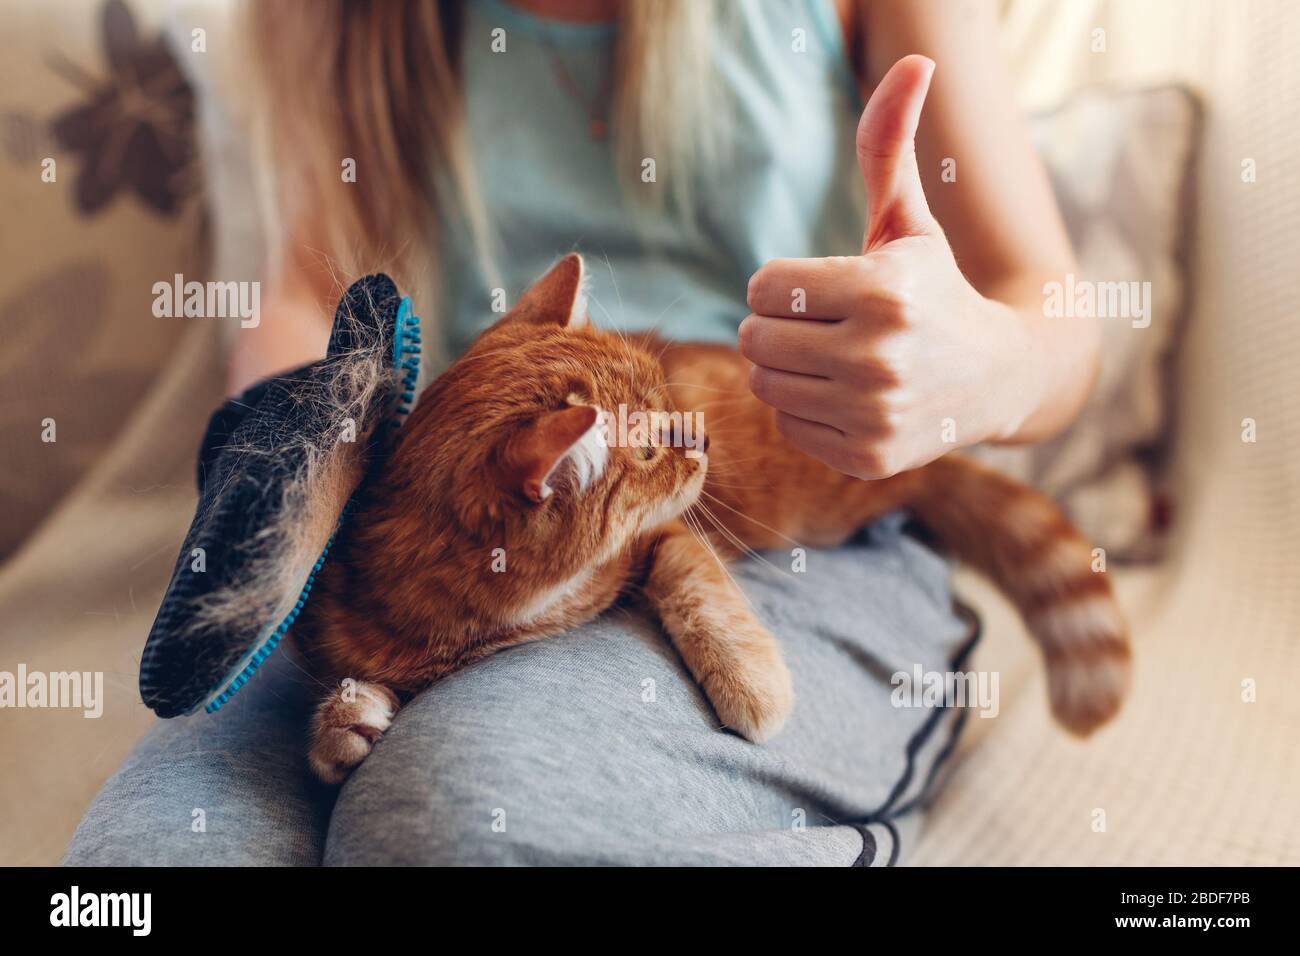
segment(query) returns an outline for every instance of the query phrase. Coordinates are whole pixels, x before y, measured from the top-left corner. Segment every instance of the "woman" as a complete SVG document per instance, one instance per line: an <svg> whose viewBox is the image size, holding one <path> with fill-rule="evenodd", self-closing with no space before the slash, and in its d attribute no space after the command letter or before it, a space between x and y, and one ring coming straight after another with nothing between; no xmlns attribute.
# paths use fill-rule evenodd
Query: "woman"
<svg viewBox="0 0 1300 956"><path fill-rule="evenodd" d="M338 284L368 268L393 272L440 329L449 353L461 349L561 253L578 247L596 264L590 311L598 323L736 343L755 364L750 383L796 446L864 480L886 476L979 441L1034 441L1068 423L1093 382L1098 338L1092 323L1052 324L1043 316L1040 289L1072 268L1069 245L999 64L992 4L915 3L908 0L667 1L531 0L363 4L340 1L255 6L250 19L274 226L273 293L259 328L238 332L230 365L234 388L321 355ZM891 673L951 669L972 643L967 619L953 610L943 562L900 530L901 520L883 522L852 547L807 558L814 572L794 579L742 567L745 589L786 650L800 700L787 730L763 748L724 733L666 643L639 617L608 615L571 638L518 647L447 679L409 705L331 807L302 769L304 696L284 659L217 716L161 725L106 787L69 849L70 862L319 862L882 863L897 860L959 720L951 713L893 706ZM155 821L179 807L220 807L230 830L160 839Z"/></svg>

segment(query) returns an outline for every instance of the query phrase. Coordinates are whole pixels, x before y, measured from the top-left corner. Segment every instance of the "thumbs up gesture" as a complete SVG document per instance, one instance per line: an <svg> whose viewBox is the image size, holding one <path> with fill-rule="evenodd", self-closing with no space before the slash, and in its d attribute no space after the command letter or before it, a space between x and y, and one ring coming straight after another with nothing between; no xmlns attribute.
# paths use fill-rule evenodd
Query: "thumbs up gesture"
<svg viewBox="0 0 1300 956"><path fill-rule="evenodd" d="M916 158L914 138L935 64L923 56L908 56L896 63L875 89L857 128L857 153L870 207L860 255L810 259L779 259L766 262L750 279L747 300L752 312L739 327L739 348L752 363L750 383L754 395L775 409L778 429L797 447L841 471L863 478L881 478L928 463L954 448L1011 435L1030 411L1023 368L1033 360L1033 341L1027 324L1011 309L983 297L962 275L944 234L927 205Z"/></svg>

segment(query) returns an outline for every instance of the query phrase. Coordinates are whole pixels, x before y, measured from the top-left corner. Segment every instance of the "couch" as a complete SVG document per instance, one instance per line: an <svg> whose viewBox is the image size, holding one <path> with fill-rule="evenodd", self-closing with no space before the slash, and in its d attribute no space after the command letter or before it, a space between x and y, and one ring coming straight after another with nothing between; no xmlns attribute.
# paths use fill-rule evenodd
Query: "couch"
<svg viewBox="0 0 1300 956"><path fill-rule="evenodd" d="M1011 0L1003 5L1005 47L1027 107L1048 106L1083 84L1189 83L1207 106L1197 177L1197 228L1191 240L1191 313L1173 358L1174 407L1167 478L1176 493L1172 536L1160 561L1112 571L1135 632L1136 674L1133 697L1118 721L1084 744L1066 737L1048 720L1042 669L1011 610L991 589L961 571L957 587L986 618L979 667L1001 671L1002 717L972 720L913 861L922 864L1300 864L1300 700L1289 692L1300 667L1300 407L1292 384L1300 356L1300 188L1294 171L1300 167L1300 6L1278 0ZM75 0L23 0L6 6L0 63L0 262L0 318L0 435L5 507L0 519L0 670L103 670L107 683L103 717L48 710L0 710L0 864L53 864L94 793L154 719L140 702L135 680L141 648L192 511L194 454L207 415L222 392L219 330L213 322L152 317L151 284L178 272L202 279L214 260L202 160L193 133L202 108L152 48L167 16L202 26L215 2L171 13L165 0L130 0L127 18ZM104 141L101 123L145 89L151 118L122 141ZM170 172L163 190L134 180L121 154ZM1092 53L1088 37L1104 28L1107 52ZM1243 183L1242 160L1255 159L1257 179ZM55 182L41 181L46 157L58 164ZM56 422L56 441L40 441L46 418ZM1243 419L1256 422L1257 441L1243 441Z"/></svg>

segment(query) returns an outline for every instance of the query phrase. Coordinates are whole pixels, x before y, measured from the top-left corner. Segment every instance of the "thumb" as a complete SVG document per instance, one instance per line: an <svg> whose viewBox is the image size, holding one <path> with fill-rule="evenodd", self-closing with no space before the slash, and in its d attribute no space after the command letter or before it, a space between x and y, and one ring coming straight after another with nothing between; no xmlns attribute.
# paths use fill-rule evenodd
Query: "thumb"
<svg viewBox="0 0 1300 956"><path fill-rule="evenodd" d="M864 236L863 254L898 237L929 234L934 225L923 191L915 153L915 134L935 66L933 61L921 55L910 55L897 61L877 86L863 112L856 133L856 151L869 202L869 218Z"/></svg>

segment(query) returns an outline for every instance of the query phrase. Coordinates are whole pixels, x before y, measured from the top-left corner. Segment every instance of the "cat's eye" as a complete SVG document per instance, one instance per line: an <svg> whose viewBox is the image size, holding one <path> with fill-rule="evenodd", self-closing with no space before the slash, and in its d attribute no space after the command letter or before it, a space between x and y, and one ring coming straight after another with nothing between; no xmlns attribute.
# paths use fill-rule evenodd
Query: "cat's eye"
<svg viewBox="0 0 1300 956"><path fill-rule="evenodd" d="M652 445L644 446L633 446L633 452L637 458L643 461L651 460L655 455L657 451L656 447Z"/></svg>

